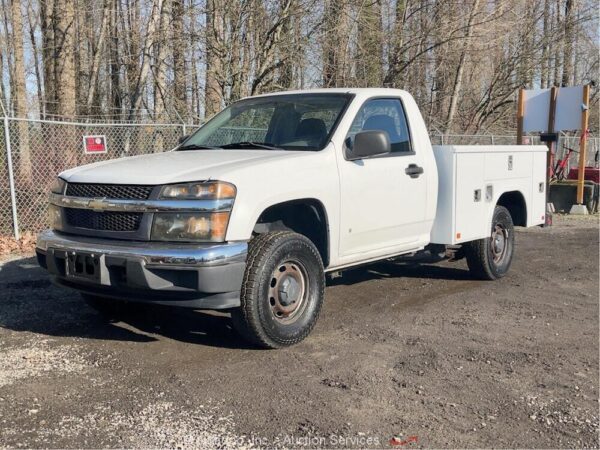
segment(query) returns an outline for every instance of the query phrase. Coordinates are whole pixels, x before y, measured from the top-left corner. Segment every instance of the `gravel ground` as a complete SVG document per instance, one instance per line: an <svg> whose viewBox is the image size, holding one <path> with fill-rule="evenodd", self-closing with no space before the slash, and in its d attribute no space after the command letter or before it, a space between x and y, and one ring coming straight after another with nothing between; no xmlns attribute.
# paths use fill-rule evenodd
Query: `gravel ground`
<svg viewBox="0 0 600 450"><path fill-rule="evenodd" d="M518 230L516 255L510 275L497 282L470 280L464 261L417 266L410 262L388 262L346 272L342 278L328 283L325 306L314 332L305 342L285 350L267 351L250 348L231 330L228 315L157 307L131 307L112 315L98 313L70 291L53 286L31 258L14 258L0 263L0 447L186 447L190 448L273 447L477 447L562 448L599 447L599 313L598 216L583 218L557 218L554 228Z"/></svg>

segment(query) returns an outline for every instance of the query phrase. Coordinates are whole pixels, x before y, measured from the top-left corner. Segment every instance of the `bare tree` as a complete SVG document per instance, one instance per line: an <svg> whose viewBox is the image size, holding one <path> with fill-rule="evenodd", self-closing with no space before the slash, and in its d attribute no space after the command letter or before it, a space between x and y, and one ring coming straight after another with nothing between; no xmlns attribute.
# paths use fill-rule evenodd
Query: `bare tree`
<svg viewBox="0 0 600 450"><path fill-rule="evenodd" d="M11 17L13 33L14 63L14 76L12 84L12 90L15 116L23 118L26 117L28 108L25 78L25 70L23 44L23 34L21 1L16 0L11 0ZM18 122L19 136L19 150L18 154L19 168L19 177L21 181L29 183L32 179L32 171L28 129L26 122Z"/></svg>
<svg viewBox="0 0 600 450"><path fill-rule="evenodd" d="M96 93L101 64L101 58L103 54L110 16L110 12L111 0L105 0L103 9L99 35L95 47L90 71L89 82L89 88L87 93L86 106L86 111L91 111Z"/></svg>
<svg viewBox="0 0 600 450"><path fill-rule="evenodd" d="M550 22L550 0L544 0L543 12L542 37L541 35L542 45L540 77L540 86L544 88L548 87L548 82L550 78L550 63L549 59L550 45L549 32Z"/></svg>
<svg viewBox="0 0 600 450"><path fill-rule="evenodd" d="M382 9L380 0L362 0L359 6L358 19L358 30L356 63L355 72L358 85L366 87L371 86L380 86L383 80L383 66L382 62L383 56L383 39L382 18L381 13Z"/></svg>
<svg viewBox="0 0 600 450"><path fill-rule="evenodd" d="M129 120L133 120L135 114L142 104L143 96L143 92L150 70L153 49L155 44L157 30L160 25L161 15L163 4L163 0L154 0L148 25L146 35L142 56L142 64L135 82L135 87L131 95L131 107L129 116Z"/></svg>
<svg viewBox="0 0 600 450"><path fill-rule="evenodd" d="M38 44L38 40L36 33L39 26L39 14L34 8L34 4L32 0L28 1L28 13L29 37L32 50L32 55L34 62L34 68L37 90L37 96L39 113L43 117L45 110L44 96L45 97L43 85L42 71L40 67L40 50Z"/></svg>
<svg viewBox="0 0 600 450"><path fill-rule="evenodd" d="M400 67L402 66L403 48L403 42L404 29L406 21L407 7L407 0L397 0L395 7L395 21L393 25L389 46L388 65L388 69L384 80L384 84L394 86L399 85Z"/></svg>
<svg viewBox="0 0 600 450"><path fill-rule="evenodd" d="M222 78L223 80L223 64L224 50L222 46L224 38L224 16L223 6L220 0L208 0L206 12L206 65L205 98L205 116L210 117L218 112L222 108L224 97Z"/></svg>
<svg viewBox="0 0 600 450"><path fill-rule="evenodd" d="M247 95L284 89L345 86L388 86L410 90L423 110L430 127L444 131L512 131L517 88L522 87L580 84L597 78L599 63L597 4L591 0L353 0L27 0L17 15L16 0L0 0L0 65L3 71L0 95L11 112L46 117L85 115L90 121L107 116L114 120L201 120L218 112L222 107ZM597 102L598 95L594 89L591 97Z"/></svg>
<svg viewBox="0 0 600 450"><path fill-rule="evenodd" d="M574 20L573 13L575 0L566 0L565 3L564 28L563 60L563 72L561 86L568 86L572 80L573 70L573 47L575 39L574 32Z"/></svg>
<svg viewBox="0 0 600 450"><path fill-rule="evenodd" d="M170 39L169 26L171 3L172 0L164 0L162 6L159 18L160 24L157 31L157 37L154 52L154 65L153 69L154 75L154 118L158 121L164 121L167 108L167 100L168 96L167 89L167 59L169 55L170 46L169 41Z"/></svg>
<svg viewBox="0 0 600 450"><path fill-rule="evenodd" d="M187 98L187 91L186 86L187 82L186 63L185 54L189 52L188 41L184 35L184 23L185 17L184 0L172 0L172 30L173 34L171 40L172 44L173 64L173 81L174 109L179 115L183 117L188 115Z"/></svg>
<svg viewBox="0 0 600 450"><path fill-rule="evenodd" d="M53 45L54 51L53 58L54 74L57 109L56 114L68 118L74 118L77 114L76 96L77 92L77 86L75 64L75 4L74 0L54 0L54 5L52 10L53 38Z"/></svg>
<svg viewBox="0 0 600 450"><path fill-rule="evenodd" d="M322 38L323 60L323 87L330 87L342 86L346 84L349 61L348 49L349 43L349 6L346 0L329 0L326 4L323 22Z"/></svg>
<svg viewBox="0 0 600 450"><path fill-rule="evenodd" d="M49 0L40 3L41 33L42 31L42 59L43 69L44 91L44 101L45 107L43 113L43 117L56 111L56 84L54 66L54 37L53 12L54 4L53 0Z"/></svg>
<svg viewBox="0 0 600 450"><path fill-rule="evenodd" d="M452 128L452 124L456 110L458 99L461 91L464 71L465 67L465 61L472 36L473 36L473 24L479 5L479 0L474 0L469 15L467 26L465 32L465 39L463 42L463 47L461 51L454 80L452 91L450 98L450 104L446 120L446 133Z"/></svg>

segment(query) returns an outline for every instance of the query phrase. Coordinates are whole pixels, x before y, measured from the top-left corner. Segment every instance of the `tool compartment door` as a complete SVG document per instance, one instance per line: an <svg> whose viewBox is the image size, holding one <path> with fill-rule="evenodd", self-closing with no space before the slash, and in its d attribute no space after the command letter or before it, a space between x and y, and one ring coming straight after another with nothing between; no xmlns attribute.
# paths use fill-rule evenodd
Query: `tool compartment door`
<svg viewBox="0 0 600 450"><path fill-rule="evenodd" d="M486 201L484 175L485 153L456 153L455 223L453 241L457 243L478 239L487 234L487 211L489 200Z"/></svg>

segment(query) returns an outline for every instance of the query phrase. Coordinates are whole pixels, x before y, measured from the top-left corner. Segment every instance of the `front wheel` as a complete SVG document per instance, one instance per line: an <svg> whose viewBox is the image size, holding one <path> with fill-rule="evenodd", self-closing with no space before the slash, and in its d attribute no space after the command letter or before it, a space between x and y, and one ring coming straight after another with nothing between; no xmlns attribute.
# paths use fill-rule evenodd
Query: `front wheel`
<svg viewBox="0 0 600 450"><path fill-rule="evenodd" d="M232 322L234 327L242 337L261 347L268 348L280 348L298 343L309 334L316 322L323 302L325 280L323 264L319 252L313 243L305 236L289 231L277 231L258 235L250 242L246 268L241 290L241 307L232 310Z"/></svg>
<svg viewBox="0 0 600 450"><path fill-rule="evenodd" d="M471 273L478 278L488 280L494 280L503 277L508 271L511 264L514 251L514 227L511 215L505 207L496 205L492 220L490 237L470 242L464 245L467 263Z"/></svg>

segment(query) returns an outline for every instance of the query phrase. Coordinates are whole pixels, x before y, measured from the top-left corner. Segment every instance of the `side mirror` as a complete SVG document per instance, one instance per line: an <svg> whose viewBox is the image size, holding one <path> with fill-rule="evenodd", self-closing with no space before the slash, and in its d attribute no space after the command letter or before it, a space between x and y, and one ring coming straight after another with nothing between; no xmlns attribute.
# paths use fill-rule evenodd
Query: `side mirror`
<svg viewBox="0 0 600 450"><path fill-rule="evenodd" d="M391 146L388 135L385 131L377 130L370 130L357 133L354 138L354 144L352 149L346 148L346 159L352 161L390 153L391 149Z"/></svg>
<svg viewBox="0 0 600 450"><path fill-rule="evenodd" d="M191 135L184 135L182 136L178 139L178 143L181 144L187 140L190 136Z"/></svg>

